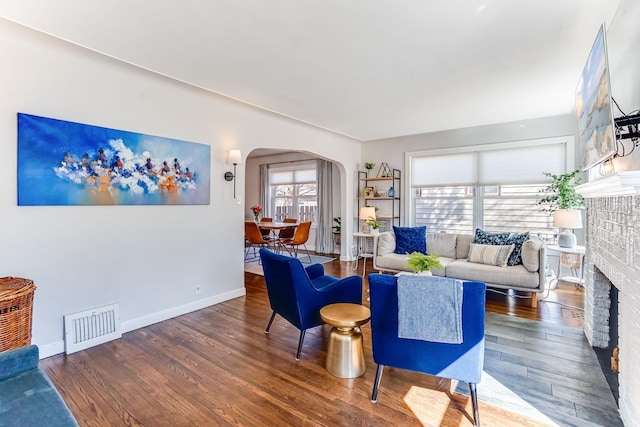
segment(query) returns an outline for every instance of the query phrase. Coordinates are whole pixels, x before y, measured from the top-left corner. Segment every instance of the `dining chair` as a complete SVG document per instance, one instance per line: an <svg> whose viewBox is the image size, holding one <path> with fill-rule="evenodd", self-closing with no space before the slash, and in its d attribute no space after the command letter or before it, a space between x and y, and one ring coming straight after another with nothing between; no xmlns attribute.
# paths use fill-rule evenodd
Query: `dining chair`
<svg viewBox="0 0 640 427"><path fill-rule="evenodd" d="M271 231L272 230L266 230L260 229L260 231L264 238L267 239L270 237ZM264 222L273 222L273 218L268 217L264 217L259 221Z"/></svg>
<svg viewBox="0 0 640 427"><path fill-rule="evenodd" d="M294 237L295 232L295 228L291 227L293 228L285 228L280 230L279 235L279 239L290 239ZM285 223L297 223L297 219L293 218L284 218L283 221Z"/></svg>
<svg viewBox="0 0 640 427"><path fill-rule="evenodd" d="M277 254L267 248L261 248L259 254L261 259L269 302L273 312L264 333L268 334L277 313L300 331L296 359L299 360L305 334L307 329L321 325L325 323L320 316L320 309L328 304L343 303L362 304L362 278L358 276L352 276L341 279L325 274L323 264L313 264L305 268L299 259Z"/></svg>
<svg viewBox="0 0 640 427"><path fill-rule="evenodd" d="M261 231L256 223L252 221L245 221L245 238L248 245L245 249L245 255L244 260L247 261L248 254L250 249L253 248L254 256L255 258L257 256L255 252L256 247L260 248L269 246L274 243L271 239L267 239L262 235Z"/></svg>
<svg viewBox="0 0 640 427"><path fill-rule="evenodd" d="M384 366L392 367L424 373L435 376L467 382L472 402L474 425L479 426L479 417L476 386L480 381L483 369L485 345L484 328L486 284L481 282L462 282L462 303L460 323L461 341L428 341L423 338L399 338L404 319L406 305L399 308L397 277L373 273L368 275L370 296L372 348L374 362L378 365L371 398L371 402L376 402ZM414 288L418 293L414 299L426 302L418 305L418 309L408 312L413 321L417 317L433 315L421 309L428 305L440 307L435 316L441 316L444 311L451 308L452 300L447 301L449 305L438 305L447 298L448 286L432 287L432 282L426 282L427 286ZM433 331L434 335L441 331L435 326ZM442 280L447 279L433 277L425 280L437 279Z"/></svg>
<svg viewBox="0 0 640 427"><path fill-rule="evenodd" d="M297 258L298 252L298 247L303 246L306 251L309 258L309 262L311 262L311 257L308 250L306 246L306 242L308 241L310 229L312 222L302 222L296 227L295 232L293 238L283 239L279 240L280 245L285 248L290 255Z"/></svg>

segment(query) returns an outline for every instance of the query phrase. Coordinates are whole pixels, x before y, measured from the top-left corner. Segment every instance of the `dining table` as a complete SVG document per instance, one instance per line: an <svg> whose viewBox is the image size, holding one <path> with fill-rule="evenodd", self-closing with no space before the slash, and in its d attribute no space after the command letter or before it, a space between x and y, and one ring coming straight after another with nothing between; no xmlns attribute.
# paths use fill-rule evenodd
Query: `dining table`
<svg viewBox="0 0 640 427"><path fill-rule="evenodd" d="M274 238L278 239L279 237L277 233L281 230L286 229L295 229L300 224L289 222L278 222L280 221L268 222L261 221L257 223L260 230L266 230L270 231Z"/></svg>

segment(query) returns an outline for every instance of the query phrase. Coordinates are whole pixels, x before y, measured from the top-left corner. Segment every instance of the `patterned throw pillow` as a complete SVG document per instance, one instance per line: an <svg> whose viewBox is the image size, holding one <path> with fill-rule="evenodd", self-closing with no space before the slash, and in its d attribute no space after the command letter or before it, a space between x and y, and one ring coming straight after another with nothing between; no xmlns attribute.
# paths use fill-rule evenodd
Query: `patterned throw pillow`
<svg viewBox="0 0 640 427"><path fill-rule="evenodd" d="M474 239L473 243L479 244L492 245L503 245L507 244L507 240L509 237L510 233L506 232L500 233L488 233L479 228L478 227L475 231Z"/></svg>
<svg viewBox="0 0 640 427"><path fill-rule="evenodd" d="M530 232L524 233L511 233L506 242L507 245L512 244L514 245L514 249L511 254L507 263L507 265L512 266L522 264L522 246L530 237Z"/></svg>
<svg viewBox="0 0 640 427"><path fill-rule="evenodd" d="M412 227L399 227L393 226L396 242L394 253L399 254L405 254L415 252L427 253L426 240L426 226Z"/></svg>
<svg viewBox="0 0 640 427"><path fill-rule="evenodd" d="M502 267L506 267L509 258L514 248L514 244L506 245L489 245L475 244L471 243L469 253L468 262L477 263Z"/></svg>

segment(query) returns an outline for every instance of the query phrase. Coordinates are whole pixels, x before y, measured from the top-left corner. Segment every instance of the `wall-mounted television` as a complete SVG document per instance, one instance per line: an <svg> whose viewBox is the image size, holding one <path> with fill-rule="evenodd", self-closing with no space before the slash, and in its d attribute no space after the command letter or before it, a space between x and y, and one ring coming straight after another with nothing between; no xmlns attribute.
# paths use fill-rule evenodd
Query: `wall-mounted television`
<svg viewBox="0 0 640 427"><path fill-rule="evenodd" d="M616 151L616 145L615 124L613 115L606 41L605 27L602 23L576 88L576 108L578 128L577 145L580 152L580 167L584 170L588 169L612 156Z"/></svg>

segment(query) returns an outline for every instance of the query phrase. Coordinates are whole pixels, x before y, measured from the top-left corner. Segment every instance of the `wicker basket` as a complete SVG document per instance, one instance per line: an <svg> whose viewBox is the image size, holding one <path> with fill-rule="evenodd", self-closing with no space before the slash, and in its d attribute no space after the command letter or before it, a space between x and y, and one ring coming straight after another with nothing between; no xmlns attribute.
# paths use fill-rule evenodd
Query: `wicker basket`
<svg viewBox="0 0 640 427"><path fill-rule="evenodd" d="M36 287L31 280L22 278L10 277L0 278L0 352L30 345L31 342L32 324L33 298Z"/></svg>

